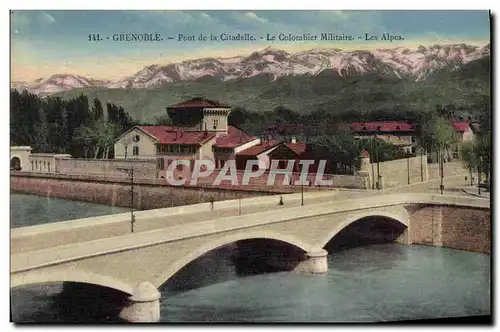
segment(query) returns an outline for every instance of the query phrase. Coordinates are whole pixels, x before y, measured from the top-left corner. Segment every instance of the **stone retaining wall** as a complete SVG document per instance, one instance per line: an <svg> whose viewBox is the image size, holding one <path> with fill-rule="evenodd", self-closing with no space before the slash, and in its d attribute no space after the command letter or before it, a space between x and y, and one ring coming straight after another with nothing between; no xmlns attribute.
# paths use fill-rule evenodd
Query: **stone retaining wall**
<svg viewBox="0 0 500 332"><path fill-rule="evenodd" d="M130 180L119 177L112 177L92 175L82 175L42 174L18 172L12 172L10 188L14 191L31 194L117 206L129 207L131 199L131 189ZM301 188L293 187L283 187L279 188L267 186L227 186L221 185L216 187L207 185L189 186L169 186L164 179L152 179L140 178L134 180L134 205L136 209L151 209L169 207L207 202L212 198L217 201L267 195L298 192ZM303 187L304 191L317 191L321 188Z"/></svg>
<svg viewBox="0 0 500 332"><path fill-rule="evenodd" d="M410 241L414 244L422 244L447 247L457 249L487 253L491 254L491 209L485 209L466 207L430 206L425 206L412 214L410 226Z"/></svg>

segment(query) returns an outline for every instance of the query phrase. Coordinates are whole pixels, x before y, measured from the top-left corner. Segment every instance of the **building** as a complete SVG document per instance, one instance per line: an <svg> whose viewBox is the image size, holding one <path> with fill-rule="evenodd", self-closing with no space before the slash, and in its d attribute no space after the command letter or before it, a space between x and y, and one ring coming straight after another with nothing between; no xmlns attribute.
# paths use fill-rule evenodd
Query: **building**
<svg viewBox="0 0 500 332"><path fill-rule="evenodd" d="M227 118L232 108L219 102L201 98L193 98L193 99L168 107L167 111L172 121L173 126L136 126L120 136L115 145L115 159L157 159L159 170L165 170L173 160L192 160L191 169L194 165L194 160L200 159L213 161L217 168L221 168L227 160L232 160L240 152L260 143L260 139L254 136L249 135L235 127L228 125Z"/></svg>
<svg viewBox="0 0 500 332"><path fill-rule="evenodd" d="M459 137L460 144L461 143L469 142L474 140L475 131L477 130L473 123L473 122L466 120L467 121L463 121L459 122L455 121L452 122L454 127Z"/></svg>
<svg viewBox="0 0 500 332"><path fill-rule="evenodd" d="M296 172L300 172L300 166L299 164L300 160L310 159L307 150L307 145L302 142L297 142L295 138L291 138L291 141L264 140L259 144L253 146L240 152L236 156L236 164L238 169L244 169L248 160L258 160L264 164L267 170L271 165L273 160L279 160L278 168L282 169L286 169L289 160L295 161L293 171Z"/></svg>
<svg viewBox="0 0 500 332"><path fill-rule="evenodd" d="M386 122L354 122L349 125L349 128L356 138L361 139L369 139L375 137L383 140L400 147L407 152L416 153L418 145L417 126L408 121L388 121Z"/></svg>

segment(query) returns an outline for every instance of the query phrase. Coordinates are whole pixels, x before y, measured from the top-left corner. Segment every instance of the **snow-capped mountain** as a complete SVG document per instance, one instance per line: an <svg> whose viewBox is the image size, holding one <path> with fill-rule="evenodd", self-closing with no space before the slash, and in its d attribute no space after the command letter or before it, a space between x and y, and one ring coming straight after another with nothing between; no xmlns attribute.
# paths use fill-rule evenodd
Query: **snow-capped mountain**
<svg viewBox="0 0 500 332"><path fill-rule="evenodd" d="M23 82L12 82L11 87L19 89L26 89L31 92L42 95L49 95L55 93L67 91L79 88L96 87L106 86L112 82L108 80L95 80L78 75L62 74L57 74L45 79L40 78L31 83Z"/></svg>
<svg viewBox="0 0 500 332"><path fill-rule="evenodd" d="M437 45L426 47L410 48L400 47L392 49L380 49L372 51L345 51L333 48L314 49L293 54L274 48L269 47L245 57L217 58L206 58L186 61L165 65L150 65L133 75L113 82L92 80L81 76L69 75L54 75L47 79L40 79L32 83L13 82L12 87L26 88L30 91L37 93L48 94L86 87L125 88L147 89L174 82L191 81L208 76L214 77L222 81L227 81L235 79L244 79L259 75L268 75L274 79L289 75L317 75L328 70L340 76L361 74L370 72L401 77L412 77L416 81L423 81L438 69L454 70L471 61L490 55L490 44L482 47L462 44Z"/></svg>

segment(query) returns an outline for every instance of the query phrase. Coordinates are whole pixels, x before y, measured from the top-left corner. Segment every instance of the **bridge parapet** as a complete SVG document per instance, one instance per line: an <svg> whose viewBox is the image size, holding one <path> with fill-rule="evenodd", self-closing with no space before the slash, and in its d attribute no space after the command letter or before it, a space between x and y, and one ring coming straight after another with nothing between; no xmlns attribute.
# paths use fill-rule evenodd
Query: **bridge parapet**
<svg viewBox="0 0 500 332"><path fill-rule="evenodd" d="M11 253L25 252L69 244L125 235L130 233L130 213L122 213L122 214L94 217L20 228L11 230ZM256 212L268 209L275 210L282 207L278 206L281 196L285 203L284 207L295 205L299 206L302 198L301 194L285 194L287 195L266 196L215 202L213 206L209 203L196 204L192 205L135 212L136 232L148 231L154 229L173 226L177 224L184 224L201 220L214 219L229 216L238 216L240 207L246 215L251 211ZM322 192L312 192L304 193L305 203L323 201L329 201L335 197L336 191L324 191Z"/></svg>

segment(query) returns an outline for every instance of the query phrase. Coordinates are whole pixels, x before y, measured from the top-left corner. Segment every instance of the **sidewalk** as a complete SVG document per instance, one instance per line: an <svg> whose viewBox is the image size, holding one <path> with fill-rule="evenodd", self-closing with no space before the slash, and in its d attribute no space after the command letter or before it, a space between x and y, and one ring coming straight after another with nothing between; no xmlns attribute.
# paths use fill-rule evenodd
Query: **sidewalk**
<svg viewBox="0 0 500 332"><path fill-rule="evenodd" d="M481 188L481 192L480 196L478 193L478 189L477 185L475 186L464 186L460 188L462 192L472 196L479 197L483 198L490 199L490 192L485 189L486 188Z"/></svg>

